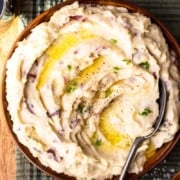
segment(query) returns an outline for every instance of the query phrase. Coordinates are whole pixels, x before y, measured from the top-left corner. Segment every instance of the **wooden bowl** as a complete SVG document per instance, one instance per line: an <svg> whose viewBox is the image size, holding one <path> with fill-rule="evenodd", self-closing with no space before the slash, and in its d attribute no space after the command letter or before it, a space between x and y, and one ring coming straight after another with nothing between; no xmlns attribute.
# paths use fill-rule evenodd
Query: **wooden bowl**
<svg viewBox="0 0 180 180"><path fill-rule="evenodd" d="M43 166L37 158L33 157L28 148L23 145L18 141L17 137L12 130L12 124L13 124L10 118L9 112L7 110L7 102L5 94L5 82L6 74L5 76L6 69L6 65L7 59L6 62L3 62L3 70L1 76L0 83L1 81L0 92L0 111L2 111L3 117L0 117L5 119L8 125L10 132L15 140L18 146L23 153L33 164L46 173L57 178L66 180L75 179L75 178L67 176L63 174L57 173L51 169L47 167ZM178 67L179 71L180 69L180 49L178 44L175 39L164 25L151 14L149 12L142 8L140 8L130 3L124 2L125 1L113 0L79 0L80 4L89 4L98 5L96 4L104 5L108 5L119 6L127 8L130 12L138 12L142 14L151 18L152 22L156 23L161 29L168 43L170 48L174 50L177 55L177 62L175 62ZM159 149L156 152L153 156L152 156L145 162L143 171L138 174L128 174L127 179L136 179L141 176L148 172L149 170L153 168L161 161L162 161L173 148L180 138L180 131L178 131L175 136L173 140L165 144ZM17 42L21 41L22 40L30 34L32 29L39 24L43 22L48 21L55 11L59 10L62 7L66 5L70 4L76 0L70 0L65 2L64 2L57 5L44 12L34 19L24 30L17 39L9 55L10 58L12 54L17 46ZM114 177L113 179L118 179L118 177Z"/></svg>

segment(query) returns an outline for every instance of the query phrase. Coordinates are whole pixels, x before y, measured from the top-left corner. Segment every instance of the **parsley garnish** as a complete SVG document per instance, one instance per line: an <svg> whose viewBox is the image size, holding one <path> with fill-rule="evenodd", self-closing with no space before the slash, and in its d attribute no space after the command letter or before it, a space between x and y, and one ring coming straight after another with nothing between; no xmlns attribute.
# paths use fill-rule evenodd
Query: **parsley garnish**
<svg viewBox="0 0 180 180"><path fill-rule="evenodd" d="M129 59L123 59L122 61L126 62L127 65L131 63L131 60Z"/></svg>
<svg viewBox="0 0 180 180"><path fill-rule="evenodd" d="M92 108L92 106L85 106L84 104L80 103L79 103L77 108L76 111L77 113L78 111L78 113L83 115L83 113L90 113Z"/></svg>
<svg viewBox="0 0 180 180"><path fill-rule="evenodd" d="M143 68L149 70L150 66L150 65L146 60L145 62L141 62L139 65Z"/></svg>
<svg viewBox="0 0 180 180"><path fill-rule="evenodd" d="M117 44L118 40L114 39L111 39L109 40L111 44Z"/></svg>
<svg viewBox="0 0 180 180"><path fill-rule="evenodd" d="M102 140L100 139L96 139L95 144L96 146L100 146L102 144Z"/></svg>
<svg viewBox="0 0 180 180"><path fill-rule="evenodd" d="M117 72L121 69L119 67L115 66L113 67L114 73L119 73Z"/></svg>
<svg viewBox="0 0 180 180"><path fill-rule="evenodd" d="M67 93L71 93L77 89L78 83L75 81L72 82L66 87L65 92Z"/></svg>
<svg viewBox="0 0 180 180"><path fill-rule="evenodd" d="M132 36L131 35L133 34L129 31L128 30L128 35Z"/></svg>
<svg viewBox="0 0 180 180"><path fill-rule="evenodd" d="M84 105L81 103L79 103L77 108L76 111L81 114L83 113Z"/></svg>
<svg viewBox="0 0 180 180"><path fill-rule="evenodd" d="M140 114L138 115L147 116L152 112L149 108L145 108L142 112L138 113Z"/></svg>
<svg viewBox="0 0 180 180"><path fill-rule="evenodd" d="M105 98L106 98L112 93L111 89L107 89L105 92Z"/></svg>
<svg viewBox="0 0 180 180"><path fill-rule="evenodd" d="M86 112L90 113L92 108L92 106L87 106L84 111L85 112Z"/></svg>
<svg viewBox="0 0 180 180"><path fill-rule="evenodd" d="M69 72L70 71L72 70L72 66L70 65L67 66Z"/></svg>

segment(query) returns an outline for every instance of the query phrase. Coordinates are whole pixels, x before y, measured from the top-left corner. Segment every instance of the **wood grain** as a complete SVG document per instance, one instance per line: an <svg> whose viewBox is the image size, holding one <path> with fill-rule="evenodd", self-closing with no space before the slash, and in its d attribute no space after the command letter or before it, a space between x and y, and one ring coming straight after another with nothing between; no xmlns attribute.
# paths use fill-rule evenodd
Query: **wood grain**
<svg viewBox="0 0 180 180"><path fill-rule="evenodd" d="M8 132L6 122L5 124L4 119L1 119L0 126L0 148L1 146L0 151L0 179L5 180L14 180L15 178L16 169L15 162L15 152L16 148L14 142Z"/></svg>
<svg viewBox="0 0 180 180"><path fill-rule="evenodd" d="M6 122L2 113L2 111L0 111L0 180L15 180L16 174L16 155L15 157L16 146L14 141L9 130ZM0 20L0 74L2 74L4 65L5 62L13 43L15 40L18 34L18 18L14 18L11 22L2 24L4 23ZM0 81L2 81L2 76L0 76Z"/></svg>

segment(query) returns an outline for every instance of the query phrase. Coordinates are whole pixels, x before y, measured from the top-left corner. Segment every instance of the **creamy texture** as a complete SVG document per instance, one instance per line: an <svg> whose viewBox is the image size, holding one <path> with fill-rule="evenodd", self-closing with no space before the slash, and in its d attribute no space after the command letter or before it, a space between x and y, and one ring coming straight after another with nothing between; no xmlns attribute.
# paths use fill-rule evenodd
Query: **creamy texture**
<svg viewBox="0 0 180 180"><path fill-rule="evenodd" d="M40 160L42 164L51 168L59 173L63 172L68 175L77 177L79 179L104 179L120 173L133 141L136 137L149 134L152 130L153 124L159 113L157 99L159 98L158 81L160 77L166 84L169 95L164 123L157 134L139 148L135 161L131 165L130 172L137 173L143 169L143 165L147 158L151 155L166 142L171 141L180 126L178 121L180 104L179 99L179 75L172 61L174 57L170 53L160 29L147 18L137 13L129 13L125 8L105 7L100 6L96 7L84 6L75 3L59 10L52 16L49 22L45 22L35 27L27 39L21 41L7 64L7 73L6 86L8 107L13 123L13 129L21 143L28 147L32 154Z"/></svg>

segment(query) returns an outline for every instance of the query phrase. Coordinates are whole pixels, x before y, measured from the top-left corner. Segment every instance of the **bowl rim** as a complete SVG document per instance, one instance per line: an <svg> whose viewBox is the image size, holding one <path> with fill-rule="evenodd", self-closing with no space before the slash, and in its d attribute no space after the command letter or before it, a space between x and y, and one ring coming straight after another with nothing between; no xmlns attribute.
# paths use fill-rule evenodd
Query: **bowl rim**
<svg viewBox="0 0 180 180"><path fill-rule="evenodd" d="M25 38L30 34L32 29L39 24L48 20L56 11L65 6L71 4L76 1L77 1L81 4L104 5L111 5L123 7L127 8L131 12L137 12L151 18L152 22L158 25L163 33L168 44L170 48L174 50L177 56L178 61L176 63L178 67L178 70L180 70L180 48L177 42L166 26L159 20L147 10L132 3L124 1L119 0L68 0L56 5L45 11L39 15L30 23L28 25L20 34L15 41L5 62L3 67L1 87L1 103L0 101L1 106L1 110L3 113L3 117L7 123L8 129L18 147L27 159L38 168L47 174L54 177L68 180L75 179L75 178L66 175L62 173L58 173L50 168L43 165L41 163L38 159L33 156L27 147L20 143L16 135L13 131L13 123L11 120L10 115L7 109L7 105L8 105L5 94L6 84L5 80L6 78L6 64L8 60L11 56L17 47L17 43ZM151 158L152 162L151 166L147 167L146 168L146 164L149 158L145 163L142 171L137 174L128 174L128 179L136 179L141 176L145 174L160 163L171 151L176 144L180 138L180 129L176 134L174 138L169 142L164 144L161 148L157 150L156 155L158 152L158 157L153 158L154 154ZM117 175L116 177L112 179L118 179Z"/></svg>

